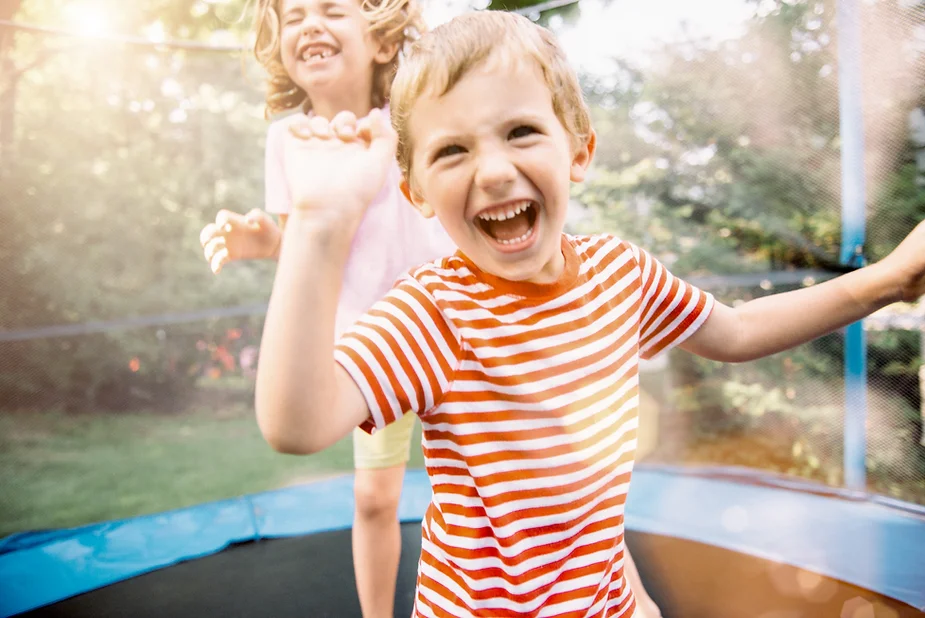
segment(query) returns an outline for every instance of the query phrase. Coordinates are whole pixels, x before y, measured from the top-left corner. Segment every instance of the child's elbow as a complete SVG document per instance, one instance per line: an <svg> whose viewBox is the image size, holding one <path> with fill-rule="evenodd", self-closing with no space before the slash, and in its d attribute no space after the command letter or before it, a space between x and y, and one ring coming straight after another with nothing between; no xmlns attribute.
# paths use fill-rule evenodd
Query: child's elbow
<svg viewBox="0 0 925 618"><path fill-rule="evenodd" d="M293 455L308 455L313 454L318 451L309 448L303 441L295 440L283 433L271 431L262 430L263 438L272 449L282 454Z"/></svg>
<svg viewBox="0 0 925 618"><path fill-rule="evenodd" d="M272 449L282 454L295 455L310 455L322 450L321 446L313 444L311 440L306 439L305 433L282 422L271 420L278 417L268 414L258 404L257 411L258 426L265 441Z"/></svg>

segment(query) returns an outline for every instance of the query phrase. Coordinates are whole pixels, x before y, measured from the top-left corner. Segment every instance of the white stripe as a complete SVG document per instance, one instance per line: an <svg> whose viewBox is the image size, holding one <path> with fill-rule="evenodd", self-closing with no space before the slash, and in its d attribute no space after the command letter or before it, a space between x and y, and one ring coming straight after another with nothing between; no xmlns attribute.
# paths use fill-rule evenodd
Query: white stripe
<svg viewBox="0 0 925 618"><path fill-rule="evenodd" d="M596 471L602 477L571 492L560 494L548 494L542 497L512 500L493 507L485 507L488 516L458 515L444 512L444 517L448 526L472 529L491 526L498 537L503 538L511 537L521 530L536 529L546 526L554 525L586 515L603 499L616 497L610 490L615 479L632 471L632 462L627 462L617 466L612 466L628 449L621 449L604 464L597 466ZM492 525L492 521L531 509L536 510L570 506L570 509L552 514L545 514L541 511L529 517L525 514L515 518L513 522L505 526ZM466 497L457 495L452 496L441 490L441 504L471 502ZM578 501L588 498L597 493L597 498L581 506L577 506ZM628 482L614 486L628 491ZM579 481L587 480L591 475L586 473ZM556 482L560 487L570 483Z"/></svg>
<svg viewBox="0 0 925 618"><path fill-rule="evenodd" d="M615 343L629 331L637 329L638 325L627 314L631 307L638 302L638 294L634 293L624 300L612 311L605 314L590 324L561 333L540 338L529 331L521 334L527 341L506 346L480 347L475 352L478 356L475 360L463 361L460 365L460 370L482 371L491 376L500 375L521 375L529 372L551 368L573 362L577 358L584 358ZM528 353L538 358L505 364L498 367L483 367L482 359L521 355ZM552 355L545 352L557 346L572 344L582 341L587 341L582 347ZM614 324L618 324L617 328L606 337L601 337L599 333L610 328ZM505 373L505 369L516 370L517 374ZM633 335L632 340L636 341L637 337Z"/></svg>
<svg viewBox="0 0 925 618"><path fill-rule="evenodd" d="M386 423L381 411L376 403L377 401L376 396L359 367L355 364L350 356L345 352L335 349L335 360L346 370L360 390L367 404L371 417L376 428L381 429L385 427ZM350 345L348 341L344 341L343 344L361 354L365 353L365 348L359 349Z"/></svg>
<svg viewBox="0 0 925 618"><path fill-rule="evenodd" d="M523 469L525 475L513 485L509 482L499 481L491 484L479 483L479 497L475 499L458 496L459 503L472 507L478 506L483 499L494 498L513 491L524 490L546 490L543 498L537 498L506 502L504 508L498 507L488 514L498 516L523 508L557 505L567 501L568 496L562 496L553 500L553 489L581 482L597 473L605 471L623 456L637 446L637 440L626 438L626 434L637 428L637 421L633 418L614 431L615 436L594 443L579 453L562 455L551 459L548 463L538 460L526 461L524 466L518 466L518 460L504 460L506 471L511 472ZM565 467L569 464L586 462L603 451L613 449L608 458L596 462L580 471L550 475L530 475L531 471L549 471L557 467ZM477 479L498 474L502 471L488 464L478 467L470 467L473 477ZM435 473L432 478L435 484L451 484L454 477Z"/></svg>
<svg viewBox="0 0 925 618"><path fill-rule="evenodd" d="M691 301L680 316L673 322L662 330L657 337L651 339L645 344L640 347L640 354L645 353L654 348L669 335L675 333L675 338L671 343L671 347L677 346L700 328L708 318L714 301L712 296L695 289ZM678 326L696 309L701 298L705 299L704 308L698 316L684 331L677 333ZM666 347L662 352L670 348Z"/></svg>
<svg viewBox="0 0 925 618"><path fill-rule="evenodd" d="M561 386L580 381L583 378L607 367L615 365L620 358L628 355L637 345L637 340L633 337L629 337L618 347L605 356L590 364L578 365L577 361L591 356L599 351L588 345L589 349L579 348L555 357L555 363L550 362L548 367L553 368L558 365L576 365L569 371L553 372L547 377L529 382L525 381L511 385L497 384L480 380L472 380L458 381L454 386L455 392L481 392L488 391L499 394L528 396ZM628 324L623 324L619 330L606 338L597 338L603 341L602 348L612 348L619 341L621 333L628 330ZM636 354L630 354L630 358L636 358Z"/></svg>
<svg viewBox="0 0 925 618"><path fill-rule="evenodd" d="M567 425L606 411L638 383L638 376L623 377L635 364L628 362L622 366L614 367L611 375L605 375L597 381L574 389L538 403L513 401L509 402L486 401L469 404L462 402L446 402L440 406L439 411L448 417L448 422L429 422L428 428L453 433L460 436L478 435L491 432L525 431ZM452 420L453 414L466 414L476 417L480 414L492 414L500 412L523 412L523 416L533 416L537 418L515 418L509 421L496 420L483 422L474 419L464 423ZM566 417L559 417L556 412L584 399L590 399L592 403ZM470 445L472 455L493 452L477 445ZM446 439L441 446L434 442L434 447L457 448L456 443ZM615 385L620 385L607 397L601 397L602 393ZM537 447L534 442L524 446L530 450ZM615 380L613 375L620 376L622 380Z"/></svg>
<svg viewBox="0 0 925 618"><path fill-rule="evenodd" d="M526 539L509 548L500 548L496 539L478 539L479 543L472 543L473 539L451 535L440 529L431 530L431 534L442 546L467 552L490 549L497 552L497 556L467 558L453 555L451 564L458 566L457 572L464 577L469 573L478 573L490 569L498 569L509 578L515 579L532 570L563 559L574 553L578 548L603 542L609 543L624 533L624 525L616 523L623 514L623 508L616 506L595 511L587 519L560 533L550 533ZM571 538L570 543L554 551L541 552L517 565L512 561L528 550L542 548ZM581 557L575 557L568 561L567 568L580 568L599 560L599 553ZM582 532L589 527L604 522L605 528L592 532ZM521 589L530 590L531 580L521 584ZM610 555L619 550L617 546L603 554ZM431 547L431 541L423 539L424 546ZM448 555L445 560L450 560Z"/></svg>
<svg viewBox="0 0 925 618"><path fill-rule="evenodd" d="M405 400L413 406L417 403L417 392L414 385L408 375L400 369L399 361L391 347L380 332L371 326L377 326L388 333L399 342L399 346L407 354L410 349L406 349L401 337L392 327L388 321L367 316L364 321L356 325L351 331L359 336L364 336L370 339L375 347L384 357L391 374L397 381L403 392ZM371 353L368 358L364 356L369 366L377 377L380 386L386 394L393 407L401 413L406 406L400 401L401 394L388 392L388 386L389 382L384 367L379 366L378 362ZM361 346L351 341L350 346Z"/></svg>
<svg viewBox="0 0 925 618"><path fill-rule="evenodd" d="M434 322L431 316L416 297L399 288L394 290L390 295L410 306L415 315L418 326L424 328L436 342L440 352L450 367L454 367L458 364L458 360L448 345L441 330ZM456 338L459 343L459 333L453 324L444 320L450 331ZM429 300L433 300L429 293L414 281L414 287ZM390 303L387 298L381 302L384 305L388 304L390 309L394 309L398 313L402 313L399 309Z"/></svg>
<svg viewBox="0 0 925 618"><path fill-rule="evenodd" d="M638 279L638 272L632 270L616 281L606 287L603 292L591 294L594 289L611 278L622 265L628 261L629 256L622 256L622 260L617 260L611 264L605 274L597 276L585 284L574 289L542 307L528 307L515 315L504 317L505 322L511 322L492 328L476 328L460 325L460 334L463 339L489 339L522 335L575 322L576 316L586 317L592 314L602 306L620 295ZM468 322L479 320L497 321L498 317L490 312L481 309L460 311L448 307L447 311L449 319ZM576 307L567 311L553 311L587 296L591 298ZM533 324L521 324L538 313L550 311L549 316ZM512 354L506 350L516 350L516 346L507 346L500 348L503 352L491 356L506 356Z"/></svg>

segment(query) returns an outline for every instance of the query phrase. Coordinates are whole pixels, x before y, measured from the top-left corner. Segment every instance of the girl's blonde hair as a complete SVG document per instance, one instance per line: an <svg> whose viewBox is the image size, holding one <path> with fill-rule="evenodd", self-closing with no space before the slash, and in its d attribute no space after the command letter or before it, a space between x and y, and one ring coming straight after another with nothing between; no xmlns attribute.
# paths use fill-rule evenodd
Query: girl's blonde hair
<svg viewBox="0 0 925 618"><path fill-rule="evenodd" d="M369 25L369 33L385 45L397 44L399 50L390 62L376 67L373 78L372 101L373 107L382 107L389 102L390 89L403 49L426 30L417 0L358 0L361 4L361 10ZM256 36L254 51L255 56L268 72L265 117L302 106L304 111L310 111L311 103L304 91L294 83L283 66L280 49L280 5L283 0L258 0L253 25Z"/></svg>

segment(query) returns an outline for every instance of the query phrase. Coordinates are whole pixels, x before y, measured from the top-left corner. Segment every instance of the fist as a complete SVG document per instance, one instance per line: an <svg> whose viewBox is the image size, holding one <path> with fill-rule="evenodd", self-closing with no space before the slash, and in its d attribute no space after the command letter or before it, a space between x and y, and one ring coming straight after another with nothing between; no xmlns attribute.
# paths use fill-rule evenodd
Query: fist
<svg viewBox="0 0 925 618"><path fill-rule="evenodd" d="M222 210L217 214L215 222L207 224L200 233L200 242L206 259L214 273L218 274L226 263L237 260L254 259L271 259L277 256L281 239L281 231L268 214L258 209L254 209L244 216L227 210Z"/></svg>
<svg viewBox="0 0 925 618"><path fill-rule="evenodd" d="M290 130L284 141L285 172L293 204L293 211L311 212L313 216L328 217L337 220L348 218L358 220L381 189L394 162L397 138L385 114L380 109L374 109L365 118L357 119L351 112L341 112L332 121L316 116L290 126Z"/></svg>

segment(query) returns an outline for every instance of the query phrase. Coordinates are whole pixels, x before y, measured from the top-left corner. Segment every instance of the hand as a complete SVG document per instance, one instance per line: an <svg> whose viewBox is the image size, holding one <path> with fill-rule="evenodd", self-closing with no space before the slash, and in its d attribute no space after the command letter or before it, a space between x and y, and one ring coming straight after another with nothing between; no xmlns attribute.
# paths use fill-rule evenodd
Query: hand
<svg viewBox="0 0 925 618"><path fill-rule="evenodd" d="M231 261L245 259L267 259L277 257L282 236L281 231L268 214L260 209L255 209L243 216L227 210L222 210L217 214L215 222L205 226L200 234L200 242L204 250L204 254L214 274L218 274L224 265Z"/></svg>
<svg viewBox="0 0 925 618"><path fill-rule="evenodd" d="M397 138L386 117L379 109L373 109L368 116L358 120L351 112L341 112L331 122L316 116L292 126L284 142L285 167L293 204L293 212L310 212L315 216L332 216L341 222L345 218L358 221L380 190L394 161Z"/></svg>
<svg viewBox="0 0 925 618"><path fill-rule="evenodd" d="M915 302L925 294L925 221L919 223L901 243L885 258L880 262L887 270L890 276L896 278L898 288L896 301Z"/></svg>

